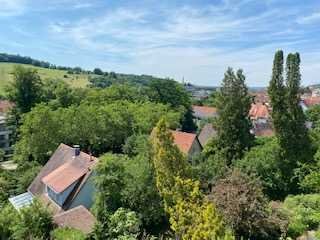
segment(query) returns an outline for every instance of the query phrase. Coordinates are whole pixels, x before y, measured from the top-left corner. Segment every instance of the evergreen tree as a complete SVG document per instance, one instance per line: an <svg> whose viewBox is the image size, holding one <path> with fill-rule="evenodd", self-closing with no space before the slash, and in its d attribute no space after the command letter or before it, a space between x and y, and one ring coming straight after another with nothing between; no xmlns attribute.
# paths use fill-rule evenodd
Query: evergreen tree
<svg viewBox="0 0 320 240"><path fill-rule="evenodd" d="M276 52L274 59L272 77L269 85L268 92L271 101L273 125L280 148L279 160L282 162L281 167L282 174L285 178L284 181L288 183L288 187L287 191L291 193L297 192L298 188L297 183L298 180L295 176L295 171L299 166L301 164L305 163L310 159L312 159L312 153L311 146L307 131L305 124L306 120L300 104L300 83L301 79L300 68L300 57L298 53L288 55L286 63L286 80L284 83L283 70L284 61L283 56L283 51L280 50Z"/></svg>
<svg viewBox="0 0 320 240"><path fill-rule="evenodd" d="M235 74L232 68L229 68L225 74L220 92L217 98L217 106L219 114L216 126L218 130L217 144L218 149L222 151L227 160L227 164L230 165L233 161L242 157L244 152L252 146L253 136L250 132L251 126L250 120L248 116L251 105L251 97L249 96L247 87L245 84L245 77L241 69Z"/></svg>
<svg viewBox="0 0 320 240"><path fill-rule="evenodd" d="M300 58L299 53L292 54L290 53L287 58L286 67L286 76L287 96L288 113L290 118L289 125L291 137L288 139L290 143L286 149L292 161L297 161L303 163L309 160L310 156L311 149L310 148L311 144L308 135L306 125L305 127L306 118L300 105L300 84L301 80L300 67Z"/></svg>
<svg viewBox="0 0 320 240"><path fill-rule="evenodd" d="M157 187L164 201L165 209L169 216L169 221L171 225L171 229L175 232L176 239L189 240L234 239L226 230L224 225L213 204L204 197L199 188L199 183L189 178L188 164L185 157L173 142L173 137L167 126L166 120L161 119L153 131L151 139L153 146L153 159L156 175Z"/></svg>
<svg viewBox="0 0 320 240"><path fill-rule="evenodd" d="M175 177L187 177L188 167L186 158L183 154L173 142L173 137L171 133L168 128L167 122L162 118L152 132L151 141L153 145L153 159L156 175L156 180L159 191L162 196L165 200L165 204L170 204L166 196L170 196L170 192L173 187L175 183Z"/></svg>
<svg viewBox="0 0 320 240"><path fill-rule="evenodd" d="M284 69L283 65L284 63L283 55L283 51L279 50L275 54L273 65L272 77L269 86L268 91L268 95L269 95L272 108L272 116L273 124L277 138L281 147L284 148L285 145L287 145L288 138L287 134L288 134L287 124L289 118L286 103L286 89L284 83L283 73Z"/></svg>

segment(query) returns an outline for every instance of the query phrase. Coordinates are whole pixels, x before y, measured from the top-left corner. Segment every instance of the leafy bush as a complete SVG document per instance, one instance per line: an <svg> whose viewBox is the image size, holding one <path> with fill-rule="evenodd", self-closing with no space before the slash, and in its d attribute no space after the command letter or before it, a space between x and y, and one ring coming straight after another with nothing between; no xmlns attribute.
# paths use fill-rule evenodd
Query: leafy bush
<svg viewBox="0 0 320 240"><path fill-rule="evenodd" d="M309 195L304 195L290 196L286 198L283 204L283 209L289 217L289 224L288 235L294 238L299 236L305 232L305 231L318 229L320 222L320 194L307 194Z"/></svg>

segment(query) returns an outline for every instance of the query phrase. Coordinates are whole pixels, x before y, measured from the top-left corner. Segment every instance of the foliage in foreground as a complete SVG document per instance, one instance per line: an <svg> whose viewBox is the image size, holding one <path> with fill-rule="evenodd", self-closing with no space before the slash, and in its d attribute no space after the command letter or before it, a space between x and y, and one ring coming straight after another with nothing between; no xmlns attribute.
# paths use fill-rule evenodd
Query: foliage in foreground
<svg viewBox="0 0 320 240"><path fill-rule="evenodd" d="M20 211L16 211L11 205L8 205L2 209L0 216L0 235L1 239L12 239L16 240L27 239L43 239L41 240L49 239L50 235L50 231L54 228L52 216L45 206L44 206L36 199L30 206L20 209Z"/></svg>
<svg viewBox="0 0 320 240"><path fill-rule="evenodd" d="M288 235L293 238L297 237L301 235L305 232L311 230L317 230L320 226L320 194L310 194L308 195L302 195L290 196L286 198L283 204L283 209L285 213L289 216L289 222Z"/></svg>
<svg viewBox="0 0 320 240"><path fill-rule="evenodd" d="M184 240L206 240L224 238L231 238L228 232L225 228L223 221L217 213L213 204L204 197L199 188L199 182L193 180L188 177L190 173L188 164L186 158L174 144L172 135L168 128L166 121L161 119L152 133L153 153L153 160L155 168L157 186L161 196L163 198L166 212L169 214L169 221L172 229L175 233L176 238Z"/></svg>

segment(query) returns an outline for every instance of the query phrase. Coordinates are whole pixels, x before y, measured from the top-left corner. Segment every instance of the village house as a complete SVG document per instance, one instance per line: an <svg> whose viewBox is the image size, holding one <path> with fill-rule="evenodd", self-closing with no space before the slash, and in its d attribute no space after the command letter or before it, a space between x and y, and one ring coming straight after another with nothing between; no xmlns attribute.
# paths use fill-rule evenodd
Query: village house
<svg viewBox="0 0 320 240"><path fill-rule="evenodd" d="M95 189L93 179L95 174L93 168L97 164L98 159L86 153L82 152L78 146L71 147L61 143L50 159L41 170L28 188L28 192L8 199L17 210L31 203L35 196L39 199L51 209L54 221L58 226L75 228L85 233L91 232L95 223L95 219L89 210L93 206Z"/></svg>
<svg viewBox="0 0 320 240"><path fill-rule="evenodd" d="M178 131L172 131L174 142L180 150L182 152L187 155L189 159L196 154L200 153L202 151L202 147L198 139L197 135L193 133L189 133Z"/></svg>
<svg viewBox="0 0 320 240"><path fill-rule="evenodd" d="M217 109L213 107L203 106L194 106L196 105L192 106L193 111L194 115L195 118L199 120L203 120L213 118L218 116Z"/></svg>
<svg viewBox="0 0 320 240"><path fill-rule="evenodd" d="M267 105L263 103L259 102L255 103L253 103L249 112L250 119L252 122L253 127L252 132L255 136L271 136L274 134L273 132L271 120L270 111Z"/></svg>
<svg viewBox="0 0 320 240"><path fill-rule="evenodd" d="M310 108L316 105L319 105L320 103L320 96L302 96L301 98L300 105L302 108L304 112L308 110Z"/></svg>
<svg viewBox="0 0 320 240"><path fill-rule="evenodd" d="M199 141L202 147L204 147L209 141L211 139L217 136L217 131L213 126L211 123L208 123L204 125L200 132L198 136Z"/></svg>

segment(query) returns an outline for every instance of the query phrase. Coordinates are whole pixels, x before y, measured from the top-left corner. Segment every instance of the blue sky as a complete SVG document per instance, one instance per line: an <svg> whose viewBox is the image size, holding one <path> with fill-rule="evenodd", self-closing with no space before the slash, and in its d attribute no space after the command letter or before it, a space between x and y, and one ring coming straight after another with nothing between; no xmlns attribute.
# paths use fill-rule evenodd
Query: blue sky
<svg viewBox="0 0 320 240"><path fill-rule="evenodd" d="M61 65L78 66L88 69L99 67L107 71L153 75L173 78L181 82L183 77L187 81L200 85L219 85L227 67L242 68L246 74L248 86L266 86L270 78L273 54L278 49L283 49L285 53L298 51L301 55L302 63L303 85L320 83L320 0L312 0L188 0L184 1L172 0L103 0L79 1L73 0L0 0L0 52L17 53Z"/></svg>

